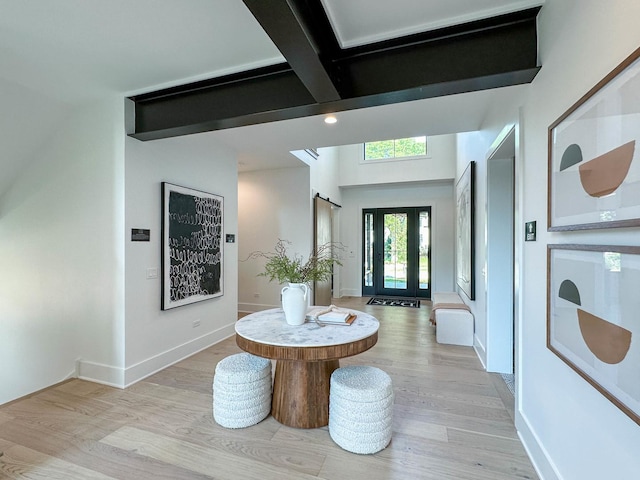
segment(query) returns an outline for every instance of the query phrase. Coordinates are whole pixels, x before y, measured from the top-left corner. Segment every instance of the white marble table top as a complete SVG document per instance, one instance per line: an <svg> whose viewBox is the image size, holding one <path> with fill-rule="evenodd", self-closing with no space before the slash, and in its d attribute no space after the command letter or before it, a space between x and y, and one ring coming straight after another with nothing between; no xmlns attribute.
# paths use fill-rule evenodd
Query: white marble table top
<svg viewBox="0 0 640 480"><path fill-rule="evenodd" d="M366 313L350 309L349 310L358 316L350 326L338 325L329 325L321 326L313 322L308 321L302 325L287 325L282 308L277 308L254 313L244 317L237 321L235 325L235 330L238 335L252 341L264 344L287 347L316 347L340 345L364 339L375 333L379 327L379 323L376 318Z"/></svg>

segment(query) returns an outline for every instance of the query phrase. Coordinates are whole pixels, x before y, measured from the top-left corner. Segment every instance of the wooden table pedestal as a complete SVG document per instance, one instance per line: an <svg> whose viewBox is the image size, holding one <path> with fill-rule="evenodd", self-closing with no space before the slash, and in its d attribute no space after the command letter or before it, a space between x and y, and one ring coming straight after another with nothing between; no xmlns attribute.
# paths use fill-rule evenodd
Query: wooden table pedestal
<svg viewBox="0 0 640 480"><path fill-rule="evenodd" d="M316 428L328 425L329 405L329 391L331 374L339 367L339 360L317 361L300 361L278 360L276 364L271 415L282 424L302 428Z"/></svg>

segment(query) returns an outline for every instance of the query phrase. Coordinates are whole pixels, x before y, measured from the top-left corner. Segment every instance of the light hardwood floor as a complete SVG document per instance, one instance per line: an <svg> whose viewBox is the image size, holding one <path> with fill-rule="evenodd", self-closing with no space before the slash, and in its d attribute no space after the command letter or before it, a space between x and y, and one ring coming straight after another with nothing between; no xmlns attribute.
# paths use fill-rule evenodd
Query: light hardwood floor
<svg viewBox="0 0 640 480"><path fill-rule="evenodd" d="M283 426L270 417L254 427L232 431L218 426L212 418L212 377L217 361L240 350L231 337L124 390L120 390L75 379L0 408L0 479L223 479L279 480L298 479L352 480L449 479L478 480L538 479L513 427L513 398L500 377L485 372L471 347L438 345L428 320L429 302L418 309L398 307L374 307L365 305L366 298L346 298L335 302L371 313L381 321L378 344L367 352L341 361L341 365L366 364L380 367L392 376L395 393L392 443L376 455L356 455L342 450L330 440L327 428L300 430Z"/></svg>

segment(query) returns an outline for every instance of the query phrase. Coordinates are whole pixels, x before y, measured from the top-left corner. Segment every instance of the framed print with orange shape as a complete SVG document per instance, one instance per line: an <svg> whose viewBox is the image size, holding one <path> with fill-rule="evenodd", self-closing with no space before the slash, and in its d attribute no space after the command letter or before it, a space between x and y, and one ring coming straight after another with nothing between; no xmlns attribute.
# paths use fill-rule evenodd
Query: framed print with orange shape
<svg viewBox="0 0 640 480"><path fill-rule="evenodd" d="M547 318L547 347L577 373L593 386L634 421L640 425L640 327L640 296L637 289L640 284L640 247L576 245L548 245Z"/></svg>
<svg viewBox="0 0 640 480"><path fill-rule="evenodd" d="M549 127L548 134L548 231L558 231L640 226L640 48L626 59Z"/></svg>

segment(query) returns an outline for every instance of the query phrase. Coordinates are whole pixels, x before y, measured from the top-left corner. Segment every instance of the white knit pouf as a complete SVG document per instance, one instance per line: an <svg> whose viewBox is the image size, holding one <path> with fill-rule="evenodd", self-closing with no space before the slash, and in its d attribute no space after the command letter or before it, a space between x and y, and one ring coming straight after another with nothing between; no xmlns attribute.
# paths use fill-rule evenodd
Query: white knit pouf
<svg viewBox="0 0 640 480"><path fill-rule="evenodd" d="M227 428L242 428L257 424L269 415L271 408L272 390L271 361L248 353L241 353L227 357L219 362L216 366L213 383L213 417L218 424Z"/></svg>
<svg viewBox="0 0 640 480"><path fill-rule="evenodd" d="M329 420L329 432L332 440L342 448L353 453L364 454L370 454L375 453L385 448L391 440L392 432L393 391L391 379L388 374L375 367L367 366L349 366L339 368L332 373L330 385Z"/></svg>

